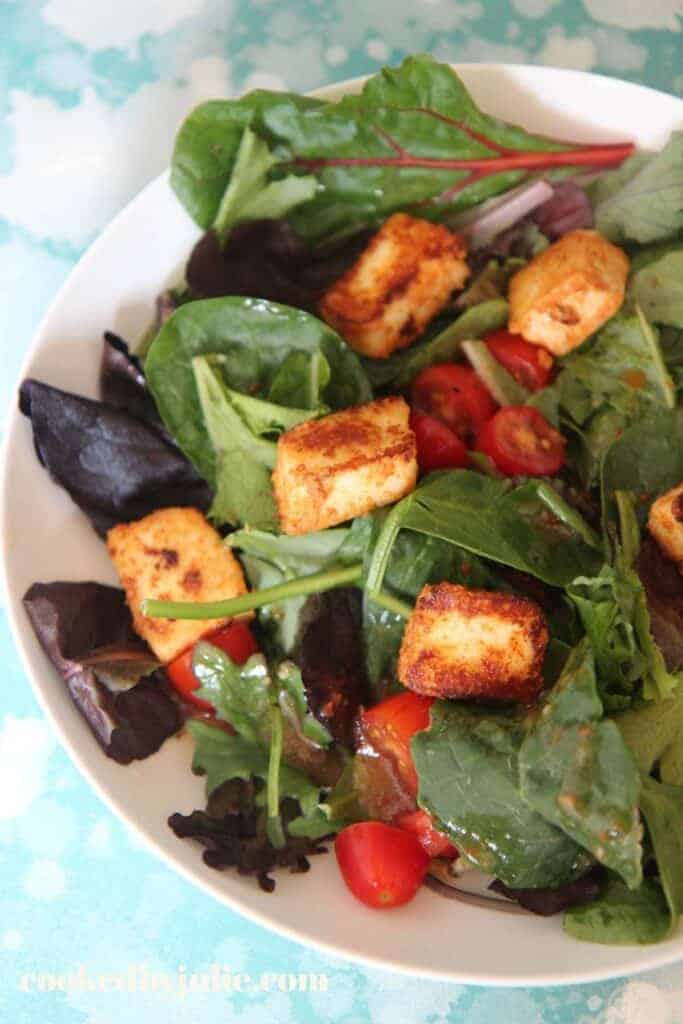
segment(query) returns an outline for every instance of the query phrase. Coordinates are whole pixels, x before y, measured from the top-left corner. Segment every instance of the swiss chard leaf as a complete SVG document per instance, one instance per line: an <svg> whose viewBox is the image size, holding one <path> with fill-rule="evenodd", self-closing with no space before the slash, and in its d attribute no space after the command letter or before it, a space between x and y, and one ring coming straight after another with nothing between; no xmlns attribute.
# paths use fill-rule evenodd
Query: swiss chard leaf
<svg viewBox="0 0 683 1024"><path fill-rule="evenodd" d="M393 543L398 532L403 528L447 541L474 554L530 574L553 586L565 586L577 576L599 568L601 558L596 548L584 540L593 533L575 511L570 508L564 522L558 516L558 507L565 504L554 491L549 501L548 486L538 480L511 489L508 481L488 478L468 470L456 470L432 474L410 495L397 504L389 515L375 547L367 578L370 591L380 589ZM582 523L580 533L571 524Z"/></svg>
<svg viewBox="0 0 683 1024"><path fill-rule="evenodd" d="M530 163L565 166L571 162L570 147L527 132L480 112L454 70L423 55L409 58L397 69L386 69L368 80L359 96L346 96L336 103L307 102L286 93L253 92L241 100L204 104L191 114L179 132L173 159L171 182L183 204L203 227L212 222L235 169L238 150L246 125L266 140L281 163L270 168L271 179L290 173L314 174L319 184L314 198L293 210L291 221L306 238L325 238L381 221L394 211L418 208L419 215L441 220L510 188L528 173L523 155L534 154ZM494 161L492 166L467 163L481 159ZM566 155L542 157L560 150Z"/></svg>
<svg viewBox="0 0 683 1024"><path fill-rule="evenodd" d="M662 888L656 880L647 878L637 890L631 890L617 877L612 877L598 900L587 905L573 908L566 912L564 918L564 929L571 937L584 941L608 945L652 944L662 941L670 931L670 916Z"/></svg>
<svg viewBox="0 0 683 1024"><path fill-rule="evenodd" d="M606 174L600 190L593 194L596 225L599 231L614 242L634 241L643 244L670 238L683 228L683 132L674 132L662 151L648 158L639 157L612 174Z"/></svg>
<svg viewBox="0 0 683 1024"><path fill-rule="evenodd" d="M232 389L256 395L266 395L286 359L293 352L320 353L329 365L330 377L321 397L328 406L337 409L361 403L371 398L370 388L357 356L329 327L307 313L258 299L228 297L184 304L164 325L149 349L145 364L148 383L165 424L182 449L206 479L212 482L217 479L215 454L207 432L193 374L194 357L205 355L223 355L222 371L226 382Z"/></svg>
<svg viewBox="0 0 683 1024"><path fill-rule="evenodd" d="M603 719L602 703L598 695L593 656L587 643L583 642L573 652L522 743L519 755L521 793L530 806L585 848L601 863L621 875L631 889L636 889L642 880L641 828L638 815L639 775L634 761L615 723Z"/></svg>
<svg viewBox="0 0 683 1024"><path fill-rule="evenodd" d="M524 724L519 719L476 711L458 703L438 702L432 706L430 727L412 738L411 749L419 780L418 803L435 817L465 858L486 873L493 875L514 889L561 885L582 874L590 863L590 858L580 846L531 807L520 792L518 769L519 752L524 736Z"/></svg>
<svg viewBox="0 0 683 1024"><path fill-rule="evenodd" d="M454 360L459 357L463 341L480 338L506 324L508 315L508 304L503 298L494 298L470 307L452 323L431 337L395 354L384 360L363 360L363 364L374 387L384 390L405 390L419 372L431 365Z"/></svg>

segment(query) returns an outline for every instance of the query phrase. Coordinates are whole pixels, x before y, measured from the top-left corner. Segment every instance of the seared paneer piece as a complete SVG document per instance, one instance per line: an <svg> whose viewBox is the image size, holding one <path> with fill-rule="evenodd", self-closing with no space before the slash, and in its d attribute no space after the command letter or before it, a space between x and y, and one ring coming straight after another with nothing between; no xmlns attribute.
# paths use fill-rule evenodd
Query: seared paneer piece
<svg viewBox="0 0 683 1024"><path fill-rule="evenodd" d="M470 589L450 583L424 586L406 626L398 663L398 679L408 688L418 693L439 698L471 699L530 702L540 693L543 685L541 671L549 634L543 612L532 600L512 594Z"/></svg>
<svg viewBox="0 0 683 1024"><path fill-rule="evenodd" d="M168 663L202 637L225 624L228 620L185 621L148 618L140 612L141 601L146 598L174 601L193 601L200 602L231 598L245 593L247 589L240 564L229 550L223 546L221 537L197 509L172 507L159 510L137 521L116 526L109 531L107 538L108 550L121 580L137 633L145 639L161 662Z"/></svg>
<svg viewBox="0 0 683 1024"><path fill-rule="evenodd" d="M579 346L618 310L623 302L629 263L628 256L596 231L581 229L569 233L537 255L511 279L509 290L509 330L523 336L527 341L542 346L555 355L562 356Z"/></svg>
<svg viewBox="0 0 683 1024"><path fill-rule="evenodd" d="M327 528L398 500L414 488L417 476L416 441L409 425L409 407L402 397L388 397L301 424L281 435L278 442L276 467L272 478L282 531L287 534L302 534Z"/></svg>
<svg viewBox="0 0 683 1024"><path fill-rule="evenodd" d="M448 301L454 291L462 288L469 274L464 241L445 227L397 212L385 222L356 262L323 297L320 306L321 316L341 334L354 349L368 357L383 358L413 342Z"/></svg>
<svg viewBox="0 0 683 1024"><path fill-rule="evenodd" d="M648 522L648 528L663 553L670 559L678 564L679 570L683 571L683 482L658 498L653 504L650 511Z"/></svg>

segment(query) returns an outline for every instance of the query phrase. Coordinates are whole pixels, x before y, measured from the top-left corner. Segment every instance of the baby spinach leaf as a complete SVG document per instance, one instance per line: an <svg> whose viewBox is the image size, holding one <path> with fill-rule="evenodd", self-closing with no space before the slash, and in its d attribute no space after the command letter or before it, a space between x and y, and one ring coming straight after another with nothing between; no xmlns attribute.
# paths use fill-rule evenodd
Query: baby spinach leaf
<svg viewBox="0 0 683 1024"><path fill-rule="evenodd" d="M208 481L216 482L216 458L208 436L197 392L192 362L196 356L221 355L223 375L230 388L254 395L266 395L287 357L293 352L321 353L330 368L329 382L319 397L334 410L368 401L372 393L358 357L331 329L311 315L298 310L257 299L229 297L192 302L180 307L164 325L150 347L145 364L147 380L165 424L182 449Z"/></svg>
<svg viewBox="0 0 683 1024"><path fill-rule="evenodd" d="M374 387L384 390L405 390L419 372L431 365L459 359L463 340L480 338L506 324L508 315L508 304L503 298L494 298L470 307L452 323L431 337L395 354L384 360L363 360L363 365Z"/></svg>
<svg viewBox="0 0 683 1024"><path fill-rule="evenodd" d="M554 586L565 586L577 576L597 571L601 562L600 554L583 538L593 533L585 522L579 534L571 525L581 518L573 509L564 522L557 516L558 506L565 503L555 494L549 508L546 490L542 482L534 481L512 489L508 481L490 478L468 470L456 470L431 474L414 492L398 503L387 517L375 547L366 583L370 591L380 590L393 543L399 531L405 529L439 538L477 555L530 574Z"/></svg>
<svg viewBox="0 0 683 1024"><path fill-rule="evenodd" d="M602 185L602 191L593 195L595 202L594 211L597 229L614 242L634 241L642 244L670 238L683 228L683 132L674 132L662 151L646 159L641 158L613 173L605 175L606 180Z"/></svg>
<svg viewBox="0 0 683 1024"><path fill-rule="evenodd" d="M675 928L683 911L683 788L662 783L646 776L643 780L641 799L641 808L652 844L658 869L660 881L670 910L671 929Z"/></svg>
<svg viewBox="0 0 683 1024"><path fill-rule="evenodd" d="M319 409L322 404L321 396L330 381L331 375L330 366L322 353L318 351L312 353L296 351L287 356L271 383L268 394L269 401L283 405L293 405L305 409Z"/></svg>
<svg viewBox="0 0 683 1024"><path fill-rule="evenodd" d="M589 855L568 836L548 821L525 800L519 788L518 757L524 734L523 721L503 713L489 714L455 703L439 701L432 706L430 727L413 738L411 748L419 780L418 803L436 819L468 861L514 888L531 888L560 885L582 874L590 863Z"/></svg>
<svg viewBox="0 0 683 1024"><path fill-rule="evenodd" d="M614 720L633 755L640 772L648 776L658 762L662 782L677 786L683 786L683 689L680 685L671 696L658 702L647 702L614 716Z"/></svg>
<svg viewBox="0 0 683 1024"><path fill-rule="evenodd" d="M317 185L315 177L290 175L275 181L267 181L268 172L280 162L265 143L247 125L243 131L228 185L221 199L212 227L221 239L226 239L233 225L239 221L281 217L295 206L312 198L316 191Z"/></svg>
<svg viewBox="0 0 683 1024"><path fill-rule="evenodd" d="M563 925L567 934L578 940L608 945L652 944L662 941L670 931L670 916L662 888L655 879L646 879L637 890L630 890L619 878L611 877L601 898L587 905L573 908L565 913Z"/></svg>
<svg viewBox="0 0 683 1024"><path fill-rule="evenodd" d="M631 300L639 304L647 318L654 323L664 324L683 329L683 247L663 255L635 272L629 286L628 295Z"/></svg>
<svg viewBox="0 0 683 1024"><path fill-rule="evenodd" d="M598 861L622 876L631 889L636 889L642 881L641 848L642 831L638 815L639 776L632 756L614 722L603 719L603 707L598 695L593 655L585 640L572 653L557 683L546 697L542 709L523 740L519 755L521 793L530 806L590 852Z"/></svg>

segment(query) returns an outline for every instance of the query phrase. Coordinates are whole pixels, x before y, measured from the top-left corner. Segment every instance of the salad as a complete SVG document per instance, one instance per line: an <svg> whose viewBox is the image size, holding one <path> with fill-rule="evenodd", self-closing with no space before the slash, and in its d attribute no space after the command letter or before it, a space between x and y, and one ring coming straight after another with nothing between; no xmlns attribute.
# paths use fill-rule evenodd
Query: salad
<svg viewBox="0 0 683 1024"><path fill-rule="evenodd" d="M155 322L134 350L110 332L104 335L98 402L32 379L21 385L20 408L30 421L37 456L105 540L122 588L90 582L34 582L23 599L35 632L106 755L123 764L152 755L166 739L184 729L194 743L193 770L206 778L206 806L168 819L175 835L202 843L205 864L252 875L271 892L277 867L305 873L311 856L333 849L345 884L365 905L385 909L406 903L423 885L458 898L475 870L485 877L491 905L502 900L538 914L560 914L570 937L600 943L651 943L671 935L683 910L683 462L683 135L675 132L660 153L637 153L630 141L583 146L537 136L481 112L452 68L422 54L369 78L361 93L332 102L268 90L201 104L180 127L172 160L171 185L203 233L189 256L182 283L158 297Z"/></svg>

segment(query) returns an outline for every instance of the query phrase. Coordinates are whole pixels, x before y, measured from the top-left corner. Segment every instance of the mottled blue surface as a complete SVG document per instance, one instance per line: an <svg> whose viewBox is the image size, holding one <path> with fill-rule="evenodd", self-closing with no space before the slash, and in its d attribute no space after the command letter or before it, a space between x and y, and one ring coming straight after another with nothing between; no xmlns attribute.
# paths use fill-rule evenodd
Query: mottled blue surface
<svg viewBox="0 0 683 1024"><path fill-rule="evenodd" d="M174 129L182 115L200 99L258 85L302 90L368 71L420 48L449 60L536 62L598 71L683 93L682 0L289 0L46 0L0 0L0 405L3 411L12 399L18 368L40 314L85 247L130 196L166 165ZM675 1024L683 1021L683 965L628 980L573 988L502 991L408 979L312 953L239 918L174 875L148 854L90 791L55 740L32 695L2 619L0 641L3 667L0 702L0 1020L16 1024L39 1021L45 1024L176 1024L207 1024L241 1019L246 1024L337 1021L341 1024L465 1022L469 1024ZM263 973L318 972L327 978L328 992L271 991L189 993L185 1000L163 991L141 991L143 970L172 977L206 969L213 963L258 979ZM125 972L133 967L138 991L97 991L87 987L101 973ZM61 990L37 991L37 975L62 975L83 965L89 970ZM43 989L60 983L59 977L42 977Z"/></svg>

